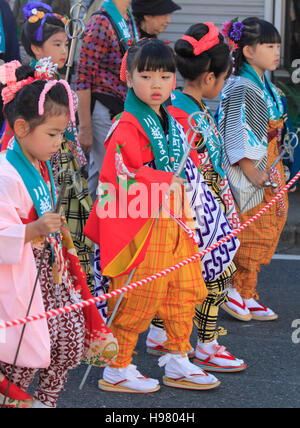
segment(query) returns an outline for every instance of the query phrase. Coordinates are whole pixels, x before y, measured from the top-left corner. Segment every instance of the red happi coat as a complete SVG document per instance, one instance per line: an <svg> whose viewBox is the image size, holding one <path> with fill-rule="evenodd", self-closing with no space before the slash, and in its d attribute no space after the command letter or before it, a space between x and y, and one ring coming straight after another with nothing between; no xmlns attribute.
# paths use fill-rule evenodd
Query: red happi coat
<svg viewBox="0 0 300 428"><path fill-rule="evenodd" d="M149 138L137 119L130 112L124 112L119 121L115 124L112 132L106 142L106 153L100 176L99 190L101 194L95 204L84 231L87 236L100 246L102 272L104 276L117 277L129 272L144 260L145 255L161 202L173 179L173 173L157 170L147 164L155 160ZM144 215L135 219L130 209L135 206L138 195L140 203L139 209ZM159 195L159 204L150 203L156 199L155 188L161 185L165 188ZM108 211L112 207L117 216L104 218L103 214ZM199 159L195 153L193 160L197 164ZM139 188L143 184L141 193ZM127 205L123 204L126 198ZM142 192L147 189L146 193Z"/></svg>

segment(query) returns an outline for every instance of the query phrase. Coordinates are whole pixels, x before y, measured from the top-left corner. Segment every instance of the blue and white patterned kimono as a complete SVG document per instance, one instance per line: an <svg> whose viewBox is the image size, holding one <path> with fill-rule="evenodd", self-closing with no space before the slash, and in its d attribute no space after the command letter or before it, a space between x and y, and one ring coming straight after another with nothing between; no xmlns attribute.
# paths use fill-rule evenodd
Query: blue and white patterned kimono
<svg viewBox="0 0 300 428"><path fill-rule="evenodd" d="M276 121L284 116L284 106L277 88L269 80L265 74L263 81L252 67L245 62L240 76L230 80L223 90L221 96L221 101L218 113L218 120L220 132L224 140L224 165L233 195L240 209L246 206L248 211L262 202L264 195L264 189L259 189L252 184L244 174L238 163L244 158L252 159L257 170L266 171L268 155L268 126L270 118ZM250 203L246 203L251 199Z"/></svg>

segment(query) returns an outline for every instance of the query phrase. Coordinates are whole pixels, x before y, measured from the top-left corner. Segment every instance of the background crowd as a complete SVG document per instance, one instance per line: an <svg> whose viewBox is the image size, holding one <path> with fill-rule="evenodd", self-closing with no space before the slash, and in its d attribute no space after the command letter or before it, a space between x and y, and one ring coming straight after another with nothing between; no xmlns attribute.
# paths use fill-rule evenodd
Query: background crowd
<svg viewBox="0 0 300 428"><path fill-rule="evenodd" d="M86 6L86 13L80 12L86 28L84 35L79 42L75 56L75 64L72 70L72 83L77 92L79 99L79 109L78 113L79 125L79 141L82 148L88 156L89 165L88 170L88 189L92 199L96 200L96 189L105 151L104 142L113 118L123 110L127 89L125 84L120 81L119 72L122 58L126 50L119 42L112 24L108 18L103 20L103 0L82 0L82 5ZM131 4L133 14L129 18L128 27L134 40L137 31L139 37L156 38L166 30L171 21L172 13L182 8L171 0L132 0L116 0L115 4L127 19L127 7ZM0 63L16 60L20 60L24 63L28 63L32 60L25 51L20 40L24 23L23 7L28 3L35 3L31 0L0 0ZM72 7L78 2L74 0L45 0L52 8L54 12L64 16L70 17ZM300 157L296 151L293 174L300 169ZM0 108L0 125L3 126L2 108ZM289 101L293 111L295 106ZM65 67L60 71L64 75ZM102 14L97 14L101 9Z"/></svg>

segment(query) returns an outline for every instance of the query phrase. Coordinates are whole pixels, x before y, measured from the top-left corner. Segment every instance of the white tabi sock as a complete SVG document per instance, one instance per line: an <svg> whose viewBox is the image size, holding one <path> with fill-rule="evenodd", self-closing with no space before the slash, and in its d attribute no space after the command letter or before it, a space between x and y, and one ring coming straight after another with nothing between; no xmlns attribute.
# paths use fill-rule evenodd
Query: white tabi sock
<svg viewBox="0 0 300 428"><path fill-rule="evenodd" d="M179 379L183 377L190 382L197 384L204 385L209 385L218 382L216 377L205 372L200 368L190 362L189 358L186 356L184 357L180 354L167 354L159 359L159 367L165 367L165 374L168 378L173 379Z"/></svg>
<svg viewBox="0 0 300 428"><path fill-rule="evenodd" d="M147 338L146 345L148 347L163 346L166 341L167 343L167 335L165 330L157 327L152 324L151 324Z"/></svg>
<svg viewBox="0 0 300 428"><path fill-rule="evenodd" d="M226 305L232 310L236 312L240 315L245 316L249 315L250 313L249 309L246 307L243 299L235 288L230 287L226 290L228 293L228 297L233 300L239 303L240 307L233 302L226 302Z"/></svg>
<svg viewBox="0 0 300 428"><path fill-rule="evenodd" d="M206 361L209 356L213 357L208 361L211 363L221 367L239 367L245 364L243 360L235 359L230 360L218 357L218 355L228 356L231 355L227 352L225 347L220 346L216 340L212 342L204 344L198 341L196 349L196 358L202 361Z"/></svg>
<svg viewBox="0 0 300 428"><path fill-rule="evenodd" d="M154 379L148 378L142 375L137 369L135 365L130 365L125 368L116 368L106 367L104 370L103 377L104 381L113 385L119 384L120 386L128 388L134 391L148 391L154 389L159 385L159 381Z"/></svg>
<svg viewBox="0 0 300 428"><path fill-rule="evenodd" d="M252 314L263 317L267 317L275 315L275 312L269 308L266 308L266 310L251 311ZM263 306L253 298L251 299L244 300L244 301L248 309L249 308L260 308L265 309L265 307Z"/></svg>

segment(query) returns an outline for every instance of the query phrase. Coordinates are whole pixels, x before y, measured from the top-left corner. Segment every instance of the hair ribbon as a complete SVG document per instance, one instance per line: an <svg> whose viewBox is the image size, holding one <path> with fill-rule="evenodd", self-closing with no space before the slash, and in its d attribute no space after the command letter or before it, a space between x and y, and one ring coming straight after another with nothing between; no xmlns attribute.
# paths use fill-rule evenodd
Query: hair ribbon
<svg viewBox="0 0 300 428"><path fill-rule="evenodd" d="M21 63L17 61L13 61L2 66L0 66L0 82L6 86L2 91L2 97L4 105L5 105L12 101L15 97L18 92L24 87L31 84L37 80L44 80L42 75L41 77L36 71L35 77L29 77L26 79L21 81L17 81L16 70L21 67ZM41 117L44 113L44 108L46 96L51 89L59 83L64 86L68 96L69 101L70 117L71 120L74 124L76 121L74 105L74 100L71 88L69 84L64 80L53 80L47 82L40 96L38 107L38 112Z"/></svg>
<svg viewBox="0 0 300 428"><path fill-rule="evenodd" d="M207 25L209 29L208 33L202 38L199 40L187 35L183 35L181 39L188 42L189 43L193 46L194 50L194 56L198 56L204 52L209 50L220 42L219 37L220 32L218 28L212 22L208 22L204 24Z"/></svg>
<svg viewBox="0 0 300 428"><path fill-rule="evenodd" d="M21 63L18 61L11 61L13 62L7 63L0 67L0 82L7 87L2 90L2 94L3 104L5 105L12 101L15 97L16 93L20 91L24 87L29 84L33 83L35 79L31 77L24 80L18 82L16 76L16 70L21 67Z"/></svg>
<svg viewBox="0 0 300 428"><path fill-rule="evenodd" d="M44 108L46 97L49 91L50 92L52 88L58 84L59 84L63 85L68 95L69 102L70 118L73 123L77 122L76 121L75 113L74 102L72 91L70 86L67 81L63 80L52 80L54 81L49 81L45 86L40 96L38 107L38 111L40 116L44 115Z"/></svg>

